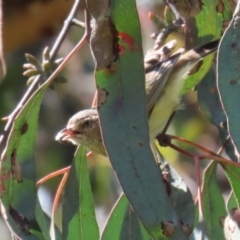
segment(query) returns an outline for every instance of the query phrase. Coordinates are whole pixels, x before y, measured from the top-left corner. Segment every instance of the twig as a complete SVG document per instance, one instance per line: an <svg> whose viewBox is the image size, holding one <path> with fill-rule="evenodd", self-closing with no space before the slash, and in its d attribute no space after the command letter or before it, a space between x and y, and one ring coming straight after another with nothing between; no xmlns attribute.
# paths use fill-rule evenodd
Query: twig
<svg viewBox="0 0 240 240"><path fill-rule="evenodd" d="M64 174L70 170L71 166L67 166L69 167L66 167L51 173L45 176L39 180L37 181L36 185L39 186L48 180L54 177Z"/></svg>
<svg viewBox="0 0 240 240"><path fill-rule="evenodd" d="M176 31L181 27L174 25L176 24L172 24L163 29L161 31L157 36L155 42L155 44L154 49L158 49L164 42L164 41L168 36L171 32Z"/></svg>
<svg viewBox="0 0 240 240"><path fill-rule="evenodd" d="M183 24L185 24L185 19L179 12L176 8L174 4L170 1L169 0L165 0L165 2L169 7L173 13L175 17L175 21L174 22L176 25L177 27L177 25L180 26Z"/></svg>
<svg viewBox="0 0 240 240"><path fill-rule="evenodd" d="M179 147L178 147L170 142L168 144L169 147L187 156L191 158L194 158L195 156L195 155L187 151L182 149Z"/></svg>
<svg viewBox="0 0 240 240"><path fill-rule="evenodd" d="M166 134L166 133L170 125L171 124L176 113L176 111L174 111L169 118L161 134L167 135Z"/></svg>
<svg viewBox="0 0 240 240"><path fill-rule="evenodd" d="M175 20L170 24L162 29L160 33L154 38L156 38L155 43L154 49L156 49L160 47L163 43L164 41L171 32L176 31L177 31L182 28L185 24L185 19L179 12L176 8L175 5L168 0L165 0L166 5L170 8L173 13L175 17Z"/></svg>
<svg viewBox="0 0 240 240"><path fill-rule="evenodd" d="M166 137L167 141L165 143L164 141L164 146L168 146L177 151L194 159L194 157L198 157L199 161L200 160L212 159L220 163L224 164L228 164L240 168L240 164L233 161L229 159L222 157L219 155L206 148L195 143L191 142L187 140L176 136L168 135L166 133ZM186 151L177 146L172 143L171 144L171 139L174 139L185 143L195 147L206 153L208 154L197 155ZM164 138L158 134L157 139L159 141L160 147L161 145L161 140Z"/></svg>
<svg viewBox="0 0 240 240"><path fill-rule="evenodd" d="M59 200L64 187L68 178L70 171L70 167L69 170L65 172L63 178L62 178L57 190L56 194L54 198L52 213L52 216L54 216L54 214L58 206ZM53 222L53 219L52 220Z"/></svg>
<svg viewBox="0 0 240 240"><path fill-rule="evenodd" d="M174 139L184 143L188 144L201 150L202 151L215 156L219 156L219 155L204 147L200 145L185 139L180 137L166 134L166 136L170 139Z"/></svg>
<svg viewBox="0 0 240 240"><path fill-rule="evenodd" d="M37 186L38 186L44 182L60 174L64 174L64 175L57 190L56 197L55 195L53 207L52 216L54 216L54 212L57 207L59 200L59 198L67 180L71 167L72 166L68 166L68 167L61 169L53 173L48 175L41 179L37 182ZM82 46L87 39L90 34L88 31L90 30L86 27L85 30L83 37L77 45L69 54L49 78L46 83L48 82L49 83L57 76L58 72L62 69L64 65ZM85 22L87 25L88 18L88 16L85 9Z"/></svg>
<svg viewBox="0 0 240 240"><path fill-rule="evenodd" d="M84 29L86 27L84 22L77 20L79 19L74 18L72 21L73 24Z"/></svg>
<svg viewBox="0 0 240 240"><path fill-rule="evenodd" d="M54 59L62 43L65 38L67 33L73 22L74 17L75 18L78 8L80 4L81 0L75 0L74 4L67 18L64 22L64 25L60 33L51 50L50 53L51 58Z"/></svg>
<svg viewBox="0 0 240 240"><path fill-rule="evenodd" d="M16 107L10 115L8 119L8 121L4 129L4 131L0 137L0 149L4 147L6 143L8 135L9 135L13 122L15 119L17 115L24 105L32 95L37 88L41 78L40 76L37 76L27 90L25 94L20 101ZM55 59L54 58L62 43L72 23L72 19L74 18L76 14L81 0L75 0L74 4L69 15L64 23L64 25L61 31L50 52L51 59Z"/></svg>
<svg viewBox="0 0 240 240"><path fill-rule="evenodd" d="M85 32L87 35L88 43L90 40L91 31L90 20L90 14L88 10L87 9L86 7L85 9L85 13L84 11L85 15L85 28L86 26Z"/></svg>

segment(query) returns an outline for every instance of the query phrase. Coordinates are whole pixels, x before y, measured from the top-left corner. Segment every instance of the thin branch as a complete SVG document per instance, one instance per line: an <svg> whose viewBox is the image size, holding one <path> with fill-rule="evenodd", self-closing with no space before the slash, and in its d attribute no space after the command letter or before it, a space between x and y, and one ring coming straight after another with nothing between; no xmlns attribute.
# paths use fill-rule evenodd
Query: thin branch
<svg viewBox="0 0 240 240"><path fill-rule="evenodd" d="M75 47L59 65L57 68L52 74L46 81L44 84L50 84L57 76L65 66L67 63L72 57L83 45L86 42L87 38L86 30L82 38L79 42Z"/></svg>
<svg viewBox="0 0 240 240"><path fill-rule="evenodd" d="M185 139L177 136L171 135L166 134L167 137L171 139L174 139L179 141L190 145L196 148L201 150L202 151L215 156L219 156L219 155L204 147L200 145Z"/></svg>
<svg viewBox="0 0 240 240"><path fill-rule="evenodd" d="M60 183L55 196L54 199L52 212L54 216L54 214L58 206L59 200L64 187L65 187L66 182L68 178L70 171L70 167L69 170L65 172L63 177Z"/></svg>
<svg viewBox="0 0 240 240"><path fill-rule="evenodd" d="M180 25L185 24L185 19L176 8L176 7L171 1L167 0L165 0L165 3L168 5L175 17L175 21L174 23L179 26L182 26Z"/></svg>
<svg viewBox="0 0 240 240"><path fill-rule="evenodd" d="M174 4L170 1L169 0L165 0L165 4L170 8L175 17L175 20L170 24L164 27L158 34L154 34L155 44L154 49L158 49L162 45L169 34L180 29L182 29L185 24L186 20L185 19L179 12L176 8ZM154 14L150 14L150 18L154 19ZM160 25L162 25L163 22L162 21Z"/></svg>
<svg viewBox="0 0 240 240"><path fill-rule="evenodd" d="M77 20L79 19L74 18L73 20L72 18L72 23L77 26L81 28L85 29L86 26L84 22Z"/></svg>
<svg viewBox="0 0 240 240"><path fill-rule="evenodd" d="M166 135L166 139L169 138L169 140L174 139L185 143L195 147L208 154L209 155L196 155L186 151L175 145L170 141L164 142L164 146L168 146L177 151L181 153L194 159L194 157L198 157L199 161L200 160L212 159L220 163L227 164L240 168L240 164L233 161L229 159L222 157L208 149L205 148L195 143L194 143L182 138L170 135ZM161 146L161 140L163 139L160 135L156 137L158 141Z"/></svg>
<svg viewBox="0 0 240 240"><path fill-rule="evenodd" d="M51 173L45 176L39 180L37 181L36 185L39 186L48 180L54 177L64 174L71 169L71 166L67 166L69 167L66 167Z"/></svg>
<svg viewBox="0 0 240 240"><path fill-rule="evenodd" d="M176 111L174 111L169 118L161 134L167 135L166 134L166 133L170 125L171 124L176 113Z"/></svg>
<svg viewBox="0 0 240 240"><path fill-rule="evenodd" d="M91 31L90 20L90 14L88 10L87 9L86 7L84 12L85 18L85 24L86 28L85 31L87 35L88 42L90 42Z"/></svg>
<svg viewBox="0 0 240 240"><path fill-rule="evenodd" d="M194 158L195 156L195 155L189 152L184 150L179 147L178 147L175 145L171 143L168 143L168 146L173 149L191 158Z"/></svg>
<svg viewBox="0 0 240 240"><path fill-rule="evenodd" d="M64 174L64 175L57 190L57 192L55 196L53 205L52 216L54 216L54 213L58 205L59 199L62 191L64 187L68 177L71 167L72 166L68 166L68 167L59 170L53 173L48 175L37 182L37 185L39 185L48 180L60 174ZM49 84L58 74L61 70L66 64L73 55L80 49L87 39L89 33L87 28L85 28L85 31L83 36L79 43L76 46L63 61L49 78L45 83L46 85L47 83ZM87 21L87 18L85 18L85 21Z"/></svg>
<svg viewBox="0 0 240 240"><path fill-rule="evenodd" d="M60 47L66 36L68 31L72 24L72 22L75 17L79 7L81 0L75 0L74 4L67 18L64 22L64 25L61 31L50 52L50 55L52 59L54 59Z"/></svg>
<svg viewBox="0 0 240 240"><path fill-rule="evenodd" d="M25 94L20 101L16 107L10 115L8 119L8 121L4 129L4 131L0 137L0 148L3 148L6 144L7 138L10 132L13 122L15 119L17 115L24 105L32 95L37 88L42 77L38 76L37 76L27 90ZM54 58L64 39L72 23L72 19L74 18L76 14L81 0L75 0L74 4L70 13L66 20L62 29L55 43L52 48L50 54L52 60Z"/></svg>

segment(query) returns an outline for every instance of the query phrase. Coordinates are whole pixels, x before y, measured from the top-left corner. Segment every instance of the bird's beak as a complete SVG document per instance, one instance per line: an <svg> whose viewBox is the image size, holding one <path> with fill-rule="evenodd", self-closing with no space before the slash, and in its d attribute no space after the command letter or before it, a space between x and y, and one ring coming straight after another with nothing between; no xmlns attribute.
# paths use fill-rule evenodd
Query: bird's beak
<svg viewBox="0 0 240 240"><path fill-rule="evenodd" d="M69 141L67 140L75 136L76 134L75 132L69 129L65 128L63 129L59 132L58 133L55 138L55 140L60 142L60 143L65 141Z"/></svg>

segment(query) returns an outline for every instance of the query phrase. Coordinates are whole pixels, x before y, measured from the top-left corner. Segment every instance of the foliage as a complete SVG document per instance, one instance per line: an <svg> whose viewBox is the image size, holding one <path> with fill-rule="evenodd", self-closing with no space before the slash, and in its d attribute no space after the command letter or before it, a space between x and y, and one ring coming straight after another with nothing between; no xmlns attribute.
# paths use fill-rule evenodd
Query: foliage
<svg viewBox="0 0 240 240"><path fill-rule="evenodd" d="M238 224L234 225L236 230L230 231L232 222L228 220L219 224L223 217L234 215L233 208L239 208L240 196L239 186L240 166L237 162L239 148L238 119L239 109L238 105L239 99L238 89L239 75L239 19L240 11L238 2L234 14L231 1L212 1L202 0L202 5L198 14L185 19L186 11L185 1L176 7L179 11L170 2L164 11L166 19L162 19L151 13L150 18L162 28L157 35L155 43L161 45L171 32L184 36L183 31L187 31L186 47L192 47L221 37L215 64L213 55L209 55L186 80L181 94L184 94L198 84L198 100L202 111L217 128L219 132L219 141L222 147L218 153L214 153L195 144L191 145L204 152L200 155L187 152L168 142L169 146L186 154L194 159L197 169L200 160L213 159L203 173L202 187L194 207L194 203L188 187L174 168L167 163L157 148L150 146L148 129L141 27L135 0L113 0L109 6L107 1L86 0L87 7L85 24L79 23L75 18L80 3L76 0L59 37L51 51L45 49L42 60L48 63L46 67L29 54L26 75L31 77L29 89L9 118L0 143L4 149L1 156L0 178L1 208L2 214L15 238L26 239L107 239L157 240L168 239L239 239ZM96 66L95 71L96 86L98 93L98 108L103 138L110 161L123 191L111 212L102 234L100 234L96 219L88 166L84 146L79 146L72 162L66 185L62 215L62 223L60 227L54 226L54 213L51 219L43 212L37 196L35 150L39 114L42 102L48 88L57 85L64 78L57 75L75 53L89 40ZM73 51L62 61L56 61L56 54L72 23L85 28L85 33ZM231 186L230 203L225 203L217 182L216 175L218 165L222 168ZM90 15L93 19L92 34L89 33ZM219 156L224 149L231 160ZM223 29L224 23L232 18L227 28ZM225 205L232 210L227 213ZM177 138L185 143L188 141ZM197 181L201 178L197 174ZM190 3L188 7L193 8Z"/></svg>

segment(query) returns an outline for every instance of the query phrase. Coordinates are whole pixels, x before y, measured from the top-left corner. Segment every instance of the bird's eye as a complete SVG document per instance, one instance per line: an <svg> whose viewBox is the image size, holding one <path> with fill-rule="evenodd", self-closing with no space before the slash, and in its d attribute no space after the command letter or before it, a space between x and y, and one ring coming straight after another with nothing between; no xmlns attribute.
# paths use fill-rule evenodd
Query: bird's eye
<svg viewBox="0 0 240 240"><path fill-rule="evenodd" d="M84 122L84 127L87 127L88 128L92 126L92 121L91 121L88 120Z"/></svg>

